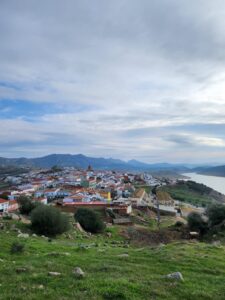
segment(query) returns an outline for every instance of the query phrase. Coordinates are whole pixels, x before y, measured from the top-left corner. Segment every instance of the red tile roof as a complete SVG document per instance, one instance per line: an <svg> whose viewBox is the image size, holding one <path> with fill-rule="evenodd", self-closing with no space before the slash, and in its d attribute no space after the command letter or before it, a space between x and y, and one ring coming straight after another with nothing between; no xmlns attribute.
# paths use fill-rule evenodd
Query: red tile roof
<svg viewBox="0 0 225 300"><path fill-rule="evenodd" d="M0 203L4 203L9 202L8 200L0 198Z"/></svg>

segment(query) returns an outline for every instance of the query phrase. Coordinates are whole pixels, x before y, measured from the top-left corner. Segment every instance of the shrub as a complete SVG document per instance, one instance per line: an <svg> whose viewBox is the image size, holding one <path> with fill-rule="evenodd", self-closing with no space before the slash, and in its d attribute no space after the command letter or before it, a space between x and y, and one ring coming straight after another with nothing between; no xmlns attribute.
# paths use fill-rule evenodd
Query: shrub
<svg viewBox="0 0 225 300"><path fill-rule="evenodd" d="M13 242L13 244L11 246L11 251L10 249L11 254L22 253L24 250L24 246L25 248L24 244L22 244L18 242Z"/></svg>
<svg viewBox="0 0 225 300"><path fill-rule="evenodd" d="M20 196L17 201L19 205L19 209L21 214L29 215L33 209L37 207L37 206L41 204L40 203L32 201L31 198L30 198L26 196Z"/></svg>
<svg viewBox="0 0 225 300"><path fill-rule="evenodd" d="M212 227L216 225L218 225L224 221L225 221L225 205L219 204L212 204L211 207L210 205L206 211L207 217L208 215L209 223L210 227Z"/></svg>
<svg viewBox="0 0 225 300"><path fill-rule="evenodd" d="M205 222L200 214L196 212L193 212L189 214L187 219L190 230L193 230L198 232L202 234L207 230L207 223Z"/></svg>
<svg viewBox="0 0 225 300"><path fill-rule="evenodd" d="M12 220L12 216L8 214L4 214L6 215L3 215L2 219L3 217L3 220Z"/></svg>
<svg viewBox="0 0 225 300"><path fill-rule="evenodd" d="M60 234L68 230L69 228L69 221L68 217L52 206L40 205L33 210L31 214L31 226L34 231L38 234L41 234L49 236L55 236L56 234Z"/></svg>
<svg viewBox="0 0 225 300"><path fill-rule="evenodd" d="M173 225L176 227L181 227L185 224L181 221L175 221L177 222Z"/></svg>
<svg viewBox="0 0 225 300"><path fill-rule="evenodd" d="M105 228L105 225L102 220L100 214L90 209L83 208L79 208L76 212L74 216L76 221L79 222L82 227L87 231L94 233L102 232Z"/></svg>

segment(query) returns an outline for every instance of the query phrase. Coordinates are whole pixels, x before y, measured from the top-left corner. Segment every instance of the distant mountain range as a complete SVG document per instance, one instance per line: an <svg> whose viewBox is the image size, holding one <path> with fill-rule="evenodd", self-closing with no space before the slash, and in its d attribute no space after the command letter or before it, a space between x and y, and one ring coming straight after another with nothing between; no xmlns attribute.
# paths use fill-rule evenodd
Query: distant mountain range
<svg viewBox="0 0 225 300"><path fill-rule="evenodd" d="M206 167L203 167L195 168L194 171L200 174L206 175L217 176L225 177L225 165L221 165L223 166Z"/></svg>
<svg viewBox="0 0 225 300"><path fill-rule="evenodd" d="M75 155L67 154L52 154L43 157L35 158L6 158L0 157L0 166L8 166L27 167L46 168L50 168L54 166L65 167L75 167L85 169L90 165L95 169L101 169L106 170L108 169L134 171L168 170L172 171L181 172L190 171L190 167L186 165L177 164L161 163L149 164L145 163L135 160L131 160L127 162L118 159L108 158L98 158L90 157L80 154Z"/></svg>

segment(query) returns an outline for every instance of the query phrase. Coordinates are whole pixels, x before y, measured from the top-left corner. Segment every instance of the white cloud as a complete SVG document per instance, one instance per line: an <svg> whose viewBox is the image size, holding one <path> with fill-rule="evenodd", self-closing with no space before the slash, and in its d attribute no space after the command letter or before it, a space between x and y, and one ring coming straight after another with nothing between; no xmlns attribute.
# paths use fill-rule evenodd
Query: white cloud
<svg viewBox="0 0 225 300"><path fill-rule="evenodd" d="M0 136L2 140L1 153L5 155L7 145L13 145L8 153L12 156L42 154L53 152L81 152L91 155L114 156L124 158L137 158L147 160L162 160L183 161L192 156L192 160L208 160L201 155L204 148L209 160L222 160L221 152L224 146L225 133L212 132L213 125L225 123L224 93L225 89L225 55L223 50L225 45L224 23L225 23L224 2L219 0L214 1L206 0L193 1L165 0L158 1L138 0L109 1L97 0L94 5L85 0L64 2L48 0L43 2L30 0L6 1L0 3L0 32L1 36L0 59L0 99L19 99L37 103L49 103L68 107L68 111L56 114L50 111L30 121L13 116L13 109L9 119L2 119ZM211 125L202 132L198 127L206 124ZM78 105L85 105L83 111L75 112Z"/></svg>

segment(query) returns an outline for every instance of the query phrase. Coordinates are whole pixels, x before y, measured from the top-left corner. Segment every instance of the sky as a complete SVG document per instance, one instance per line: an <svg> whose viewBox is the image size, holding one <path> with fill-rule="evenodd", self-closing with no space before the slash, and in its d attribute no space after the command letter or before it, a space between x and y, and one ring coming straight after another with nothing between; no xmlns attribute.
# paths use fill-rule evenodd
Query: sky
<svg viewBox="0 0 225 300"><path fill-rule="evenodd" d="M150 163L160 162L181 163L225 163L225 2L221 0L96 0L47 0L43 1L29 0L0 0L0 157L38 157L52 153L80 153L95 157L112 157L126 160L135 159Z"/></svg>

